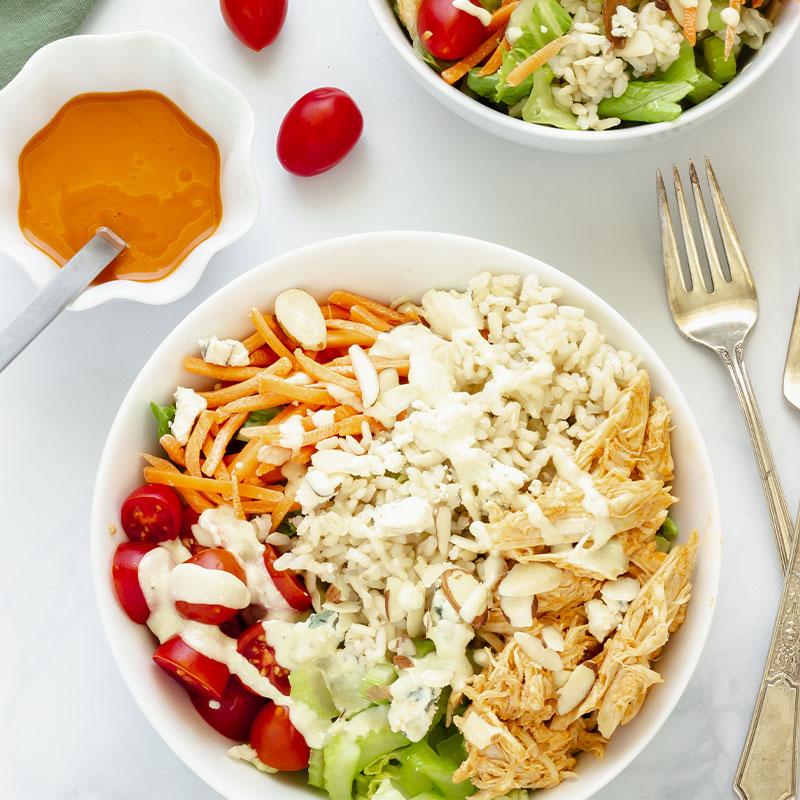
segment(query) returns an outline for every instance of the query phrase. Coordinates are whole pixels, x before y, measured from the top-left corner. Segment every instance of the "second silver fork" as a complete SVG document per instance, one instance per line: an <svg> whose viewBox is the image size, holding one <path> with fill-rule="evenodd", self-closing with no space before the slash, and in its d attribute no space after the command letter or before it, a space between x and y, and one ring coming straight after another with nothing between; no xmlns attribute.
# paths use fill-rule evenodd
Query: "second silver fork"
<svg viewBox="0 0 800 800"><path fill-rule="evenodd" d="M744 363L743 341L757 319L758 299L747 262L710 162L706 158L706 170L721 239L730 274L730 280L724 273L694 165L690 162L691 187L709 269L710 285L706 285L683 190L677 167L673 166L674 185L689 270L688 282L683 272L661 171L657 172L657 186L661 240L667 294L674 321L685 337L712 350L725 364L734 383L748 429L766 498L782 570L786 569L792 538L792 523L763 425L761 416Z"/></svg>

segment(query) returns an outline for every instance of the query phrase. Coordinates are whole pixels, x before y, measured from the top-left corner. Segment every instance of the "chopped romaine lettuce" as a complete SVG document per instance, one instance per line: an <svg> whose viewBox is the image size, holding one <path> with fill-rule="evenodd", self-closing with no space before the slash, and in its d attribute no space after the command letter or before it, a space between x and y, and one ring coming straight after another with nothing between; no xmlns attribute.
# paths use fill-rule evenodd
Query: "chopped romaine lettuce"
<svg viewBox="0 0 800 800"><path fill-rule="evenodd" d="M566 109L557 106L554 101L551 89L551 84L553 77L552 71L547 65L543 65L533 73L533 80L531 93L522 109L522 119L527 122L551 125L563 129L578 130L576 116Z"/></svg>
<svg viewBox="0 0 800 800"><path fill-rule="evenodd" d="M659 80L630 82L624 94L617 98L612 97L602 100L598 107L598 114L603 117L617 117L626 121L649 122L660 122L673 120L683 111L679 102L693 89L692 84L687 81L667 82Z"/></svg>
<svg viewBox="0 0 800 800"><path fill-rule="evenodd" d="M242 429L249 427L265 425L269 423L285 406L276 406L271 408L257 410L250 412L242 427ZM250 441L241 435L241 429L236 438L242 441Z"/></svg>
<svg viewBox="0 0 800 800"><path fill-rule="evenodd" d="M159 439L170 432L170 424L174 419L176 411L176 407L174 404L169 406L161 406L154 402L150 402L150 408L158 423L158 429L157 434Z"/></svg>
<svg viewBox="0 0 800 800"><path fill-rule="evenodd" d="M661 73L656 75L657 80L676 83L685 81L691 83L693 88L686 96L689 101L696 104L710 96L721 88L721 84L713 80L697 68L694 48L688 42L684 40L681 45L679 56L668 69Z"/></svg>

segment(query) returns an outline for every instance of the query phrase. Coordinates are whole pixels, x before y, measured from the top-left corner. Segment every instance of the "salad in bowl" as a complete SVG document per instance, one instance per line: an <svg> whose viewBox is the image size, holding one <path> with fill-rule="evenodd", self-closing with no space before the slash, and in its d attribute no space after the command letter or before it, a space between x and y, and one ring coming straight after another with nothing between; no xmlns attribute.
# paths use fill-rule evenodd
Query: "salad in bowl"
<svg viewBox="0 0 800 800"><path fill-rule="evenodd" d="M685 111L712 96L733 78L752 53L761 48L781 7L780 1L700 0L397 0L395 10L418 56L440 74L442 80L493 109L526 122L567 130L601 131L620 126L674 121Z"/></svg>
<svg viewBox="0 0 800 800"><path fill-rule="evenodd" d="M673 458L673 429L684 418L657 392L638 356L610 344L594 320L536 272L473 271L454 289L431 289L388 304L350 291L288 288L222 324L211 314L189 327L193 341L179 360L186 374L151 396L150 447L109 521L116 532L95 563L117 599L116 626L142 625L136 649L153 655L147 682L170 683L189 713L170 720L170 737L200 736L208 752L249 773L294 773L332 799L453 800L473 795L482 800L581 783L583 793L599 785L580 778L631 728L638 730L627 757L648 738L637 715L659 718L664 702L648 696L664 680L678 693L708 611L689 602L692 592L707 593L708 566L693 578L698 546L715 526L715 511L694 521L672 516L681 466ZM679 628L694 615L687 638ZM604 781L614 773L598 762Z"/></svg>

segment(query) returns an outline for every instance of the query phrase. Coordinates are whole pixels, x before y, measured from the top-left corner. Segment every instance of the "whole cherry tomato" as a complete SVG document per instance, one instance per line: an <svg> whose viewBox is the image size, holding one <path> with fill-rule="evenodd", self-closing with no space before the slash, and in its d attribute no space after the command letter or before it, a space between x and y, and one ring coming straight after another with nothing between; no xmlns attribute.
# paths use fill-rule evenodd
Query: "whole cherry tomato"
<svg viewBox="0 0 800 800"><path fill-rule="evenodd" d="M291 689L287 670L280 666L277 662L274 649L266 642L265 632L262 624L258 623L248 628L237 638L237 651L246 659L283 694L288 695Z"/></svg>
<svg viewBox="0 0 800 800"><path fill-rule="evenodd" d="M210 700L205 696L193 692L189 693L192 704L207 723L224 736L237 741L247 741L253 721L265 704L266 700L247 689L236 676L232 674L223 695L219 701Z"/></svg>
<svg viewBox="0 0 800 800"><path fill-rule="evenodd" d="M418 8L417 25L420 40L425 48L437 58L444 60L460 59L475 50L488 36L487 29L478 17L454 7L452 0L423 0ZM474 0L469 0L477 9L484 8Z"/></svg>
<svg viewBox="0 0 800 800"><path fill-rule="evenodd" d="M298 611L306 611L312 606L311 598L301 580L293 570L278 570L274 565L277 556L274 550L269 544L265 544L264 559L266 568L276 588L292 608Z"/></svg>
<svg viewBox="0 0 800 800"><path fill-rule="evenodd" d="M287 12L288 0L220 0L220 6L223 18L231 31L249 48L258 51L271 44L277 37L284 23Z"/></svg>
<svg viewBox="0 0 800 800"><path fill-rule="evenodd" d="M180 499L174 490L167 486L156 484L145 484L132 492L123 502L121 508L121 524L129 539L135 541L160 542L177 538L181 527L182 509Z"/></svg>
<svg viewBox="0 0 800 800"><path fill-rule="evenodd" d="M298 771L308 766L310 750L303 737L290 721L288 708L269 702L259 713L253 723L250 733L250 744L255 749L260 760L275 769L283 771Z"/></svg>
<svg viewBox="0 0 800 800"><path fill-rule="evenodd" d="M125 612L135 623L144 624L150 616L150 610L141 589L138 577L138 567L143 556L158 545L150 542L123 542L117 548L112 559L112 580L114 591L118 601Z"/></svg>
<svg viewBox="0 0 800 800"><path fill-rule="evenodd" d="M311 176L324 172L339 163L353 148L360 136L363 128L363 117L353 99L341 90L329 87L316 89L301 97L288 111L280 127L277 140L277 155L283 167L294 174L301 176Z"/></svg>
<svg viewBox="0 0 800 800"><path fill-rule="evenodd" d="M175 606L177 611L185 618L199 622L217 625L230 619L236 615L241 608L212 603L192 602L181 599L176 599ZM243 569L233 554L222 548L209 548L202 551L188 559L184 564L191 564L210 570L216 570L225 572L232 576L246 586L246 576Z"/></svg>
<svg viewBox="0 0 800 800"><path fill-rule="evenodd" d="M228 668L223 664L198 652L186 644L179 636L175 635L160 645L152 655L155 663L192 691L199 693L208 698L219 702L224 694L230 674Z"/></svg>

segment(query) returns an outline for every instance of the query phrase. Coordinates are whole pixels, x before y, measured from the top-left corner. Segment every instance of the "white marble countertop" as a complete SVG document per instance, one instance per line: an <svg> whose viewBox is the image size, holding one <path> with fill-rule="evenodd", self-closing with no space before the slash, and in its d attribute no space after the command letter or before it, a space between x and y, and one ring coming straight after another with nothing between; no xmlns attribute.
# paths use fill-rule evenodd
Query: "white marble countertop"
<svg viewBox="0 0 800 800"><path fill-rule="evenodd" d="M785 347L800 279L800 227L798 219L800 40L793 43L759 86L727 112L677 138L617 155L571 157L514 146L467 125L425 94L406 72L360 0L293 0L285 29L275 45L258 55L242 47L225 28L215 2L191 0L102 0L83 30L86 34L159 29L186 43L209 67L240 87L256 111L255 155L262 196L261 218L249 235L215 257L193 293L163 308L121 302L60 317L0 378L0 479L3 507L0 571L0 798L15 800L86 798L204 799L217 797L166 748L136 706L121 679L101 630L89 574L88 521L95 472L108 428L131 381L162 337L194 306L232 278L265 259L307 243L352 232L391 229L443 230L489 239L529 252L579 279L618 309L648 339L680 382L705 434L719 488L724 536L722 578L713 629L693 680L678 707L660 732L626 771L596 796L605 800L732 798L731 782L752 708L779 594L780 574L760 484L738 403L723 367L710 353L683 340L671 322L663 293L655 215L654 168L711 156L739 230L759 290L761 316L746 346L746 357L791 509L800 499L800 416L784 402L780 389ZM302 181L283 172L274 155L276 132L285 111L303 92L321 85L336 85L353 94L365 114L365 136L345 162L324 176ZM0 326L34 293L31 283L16 265L1 257Z"/></svg>

